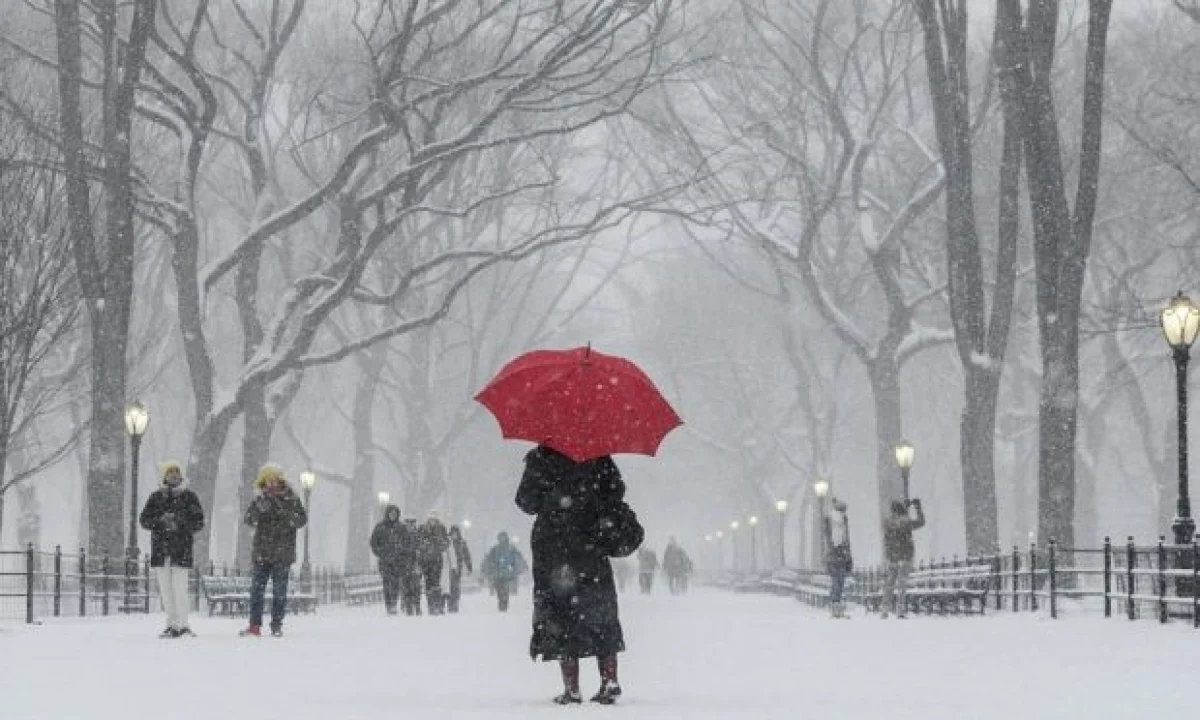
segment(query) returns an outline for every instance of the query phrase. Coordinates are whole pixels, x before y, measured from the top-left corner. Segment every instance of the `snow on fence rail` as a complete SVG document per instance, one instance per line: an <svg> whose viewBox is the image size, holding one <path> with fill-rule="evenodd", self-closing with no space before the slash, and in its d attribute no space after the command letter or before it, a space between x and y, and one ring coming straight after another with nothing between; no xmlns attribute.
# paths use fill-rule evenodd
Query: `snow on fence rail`
<svg viewBox="0 0 1200 720"><path fill-rule="evenodd" d="M1185 619L1200 629L1200 543L1170 545L1162 537L1156 545L1138 546L1130 536L1124 545L1115 545L1107 537L1102 548L1063 548L1052 542L1042 548L1032 544L1026 551L1014 547L1011 554L922 562L913 568L911 587L924 587L927 594L971 589L978 598L980 611L1047 611L1053 619L1068 605L1071 609L1125 615L1128 619L1153 618L1165 623L1172 619ZM792 595L808 605L822 606L828 603L828 575L820 570L787 568L750 575L723 572L712 584L740 592L755 592ZM878 603L884 577L883 568L870 568L854 572L847 582L846 597L873 609Z"/></svg>
<svg viewBox="0 0 1200 720"><path fill-rule="evenodd" d="M35 550L31 545L22 550L0 550L0 619L22 619L29 624L47 617L79 617L93 615L105 616L122 613L147 613L160 610L156 579L149 566L149 559L131 562L123 558L89 555L82 549L77 553L64 553L59 546L52 552ZM368 577L377 584L377 577L365 574L348 576L339 568L313 567L308 573L302 570L294 575L293 587L308 595L314 596L316 605L342 603L350 600L346 587L359 587L364 583L355 580ZM194 569L189 579L189 592L193 609L198 611L207 606L204 578L248 577L250 570L211 564L206 567Z"/></svg>

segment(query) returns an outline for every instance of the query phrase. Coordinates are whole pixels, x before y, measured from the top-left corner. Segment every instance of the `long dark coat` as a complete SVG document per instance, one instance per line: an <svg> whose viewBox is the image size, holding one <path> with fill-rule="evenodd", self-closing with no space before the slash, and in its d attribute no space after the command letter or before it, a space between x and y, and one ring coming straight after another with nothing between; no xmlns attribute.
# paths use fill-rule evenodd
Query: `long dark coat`
<svg viewBox="0 0 1200 720"><path fill-rule="evenodd" d="M139 518L140 526L151 532L151 567L163 567L168 558L174 567L193 568L193 553L194 535L204 527L204 514L200 501L195 493L183 486L171 489L164 486L149 496ZM174 522L166 520L169 515Z"/></svg>
<svg viewBox="0 0 1200 720"><path fill-rule="evenodd" d="M525 472L516 496L517 507L536 517L532 532L534 595L533 634L530 649L532 658L546 660L612 655L625 649L610 557L626 557L642 543L644 532L632 510L623 501L625 487L618 469L609 456L578 464L551 449L540 447L527 454Z"/></svg>
<svg viewBox="0 0 1200 720"><path fill-rule="evenodd" d="M307 523L307 515L303 503L290 488L286 488L280 495L262 494L252 501L245 515L245 523L256 528L252 544L252 562L256 567L289 566L296 562L296 531Z"/></svg>
<svg viewBox="0 0 1200 720"><path fill-rule="evenodd" d="M400 575L413 572L417 562L417 540L401 520L399 507L390 504L386 509L384 520L375 526L370 539L370 546L379 561L380 569L387 574Z"/></svg>

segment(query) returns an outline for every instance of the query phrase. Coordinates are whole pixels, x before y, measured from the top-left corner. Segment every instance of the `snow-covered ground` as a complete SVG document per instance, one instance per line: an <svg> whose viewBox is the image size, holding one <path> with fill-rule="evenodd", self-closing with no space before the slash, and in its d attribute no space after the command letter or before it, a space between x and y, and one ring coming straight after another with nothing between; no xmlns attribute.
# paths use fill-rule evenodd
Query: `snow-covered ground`
<svg viewBox="0 0 1200 720"><path fill-rule="evenodd" d="M838 622L789 600L699 591L685 598L622 596L629 652L621 656L625 697L619 707L558 708L548 702L559 686L556 665L530 663L527 654L529 593L522 593L509 616L498 615L484 596L468 597L464 615L421 619L383 616L381 609L323 609L320 614L291 619L284 639L239 639L237 620L195 618L196 639L172 641L156 639L162 616L48 621L44 626L0 625L0 718L7 720L186 720L372 720L386 718L523 718L617 714L627 720L685 718L919 718L923 720L981 718L1153 718L1189 716L1197 707L1193 676L1200 653L1200 632L1185 626L1079 616L1051 622L1031 615L891 620L860 616ZM584 692L590 694L597 682L593 663L584 666Z"/></svg>

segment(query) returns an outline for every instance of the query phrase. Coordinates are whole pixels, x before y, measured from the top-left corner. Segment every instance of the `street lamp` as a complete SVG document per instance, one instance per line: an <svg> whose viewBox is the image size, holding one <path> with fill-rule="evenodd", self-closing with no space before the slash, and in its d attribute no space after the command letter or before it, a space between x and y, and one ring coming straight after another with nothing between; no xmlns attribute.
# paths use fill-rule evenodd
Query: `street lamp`
<svg viewBox="0 0 1200 720"><path fill-rule="evenodd" d="M831 486L829 481L824 479L820 479L813 483L813 491L818 500L816 504L816 511L817 515L814 529L819 539L814 545L818 554L815 559L815 563L820 563L824 555L824 541L823 524L825 516L825 499L829 494Z"/></svg>
<svg viewBox="0 0 1200 720"><path fill-rule="evenodd" d="M299 478L303 494L305 511L306 515L310 515L310 504L311 494L317 480L316 474L310 470L300 472ZM310 544L310 536L311 516L304 526L304 556L301 571L302 577L306 583L311 583Z"/></svg>
<svg viewBox="0 0 1200 720"><path fill-rule="evenodd" d="M142 438L148 427L149 417L147 408L139 401L135 401L126 407L124 419L126 431L130 438L131 450L131 475L130 506L128 532L125 595L125 613L132 610L131 597L138 574L137 562L139 555L137 528L138 508L139 452Z"/></svg>
<svg viewBox="0 0 1200 720"><path fill-rule="evenodd" d="M725 533L721 530L717 530L715 534L717 542L718 572L723 572L723 545L722 541Z"/></svg>
<svg viewBox="0 0 1200 720"><path fill-rule="evenodd" d="M390 494L386 491L380 491L377 496L377 499L381 514L385 513L387 507L390 502Z"/></svg>
<svg viewBox="0 0 1200 720"><path fill-rule="evenodd" d="M789 505L787 500L781 499L775 502L775 508L778 513L779 537L779 558L780 568L786 567L786 526L785 528L786 515Z"/></svg>
<svg viewBox="0 0 1200 720"><path fill-rule="evenodd" d="M750 564L752 573L757 573L757 528L759 520L757 516L752 516L747 520L750 528L751 553Z"/></svg>
<svg viewBox="0 0 1200 720"><path fill-rule="evenodd" d="M896 462L901 472L903 484L903 498L906 502L909 498L909 483L910 471L913 465L915 458L915 450L913 446L905 440L901 440L894 448L894 453Z"/></svg>
<svg viewBox="0 0 1200 720"><path fill-rule="evenodd" d="M1200 330L1200 309L1189 298L1180 291L1161 313L1161 326L1166 340L1172 349L1176 370L1178 429L1178 481L1177 514L1172 525L1176 545L1191 544L1197 526L1191 516L1187 458L1187 370L1190 357L1190 349Z"/></svg>

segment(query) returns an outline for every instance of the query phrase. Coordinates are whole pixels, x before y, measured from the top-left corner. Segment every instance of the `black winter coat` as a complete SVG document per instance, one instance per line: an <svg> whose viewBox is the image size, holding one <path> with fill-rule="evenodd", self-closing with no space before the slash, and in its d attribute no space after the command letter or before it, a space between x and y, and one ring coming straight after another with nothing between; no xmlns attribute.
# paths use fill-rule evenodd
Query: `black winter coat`
<svg viewBox="0 0 1200 720"><path fill-rule="evenodd" d="M533 635L529 652L536 659L547 660L611 655L625 649L610 557L624 557L634 552L643 540L644 531L632 510L623 501L625 487L618 469L609 456L578 464L555 451L540 447L527 454L525 472L516 496L516 504L525 512L536 516L532 532L534 595Z"/></svg>
<svg viewBox="0 0 1200 720"><path fill-rule="evenodd" d="M370 539L370 545L373 552L379 560L381 571L392 573L412 572L416 565L417 556L416 541L408 527L400 520L398 508L390 505L385 513L385 519L375 526Z"/></svg>
<svg viewBox="0 0 1200 720"><path fill-rule="evenodd" d="M173 566L189 568L193 567L193 547L194 535L204 527L204 513L197 495L190 490L182 487L171 490L164 487L151 494L141 512L139 520L141 527L151 532L151 567L163 567L168 558Z"/></svg>
<svg viewBox="0 0 1200 720"><path fill-rule="evenodd" d="M418 558L421 563L437 563L442 561L445 553L449 548L450 538L446 526L439 520L430 518L420 527L418 545Z"/></svg>
<svg viewBox="0 0 1200 720"><path fill-rule="evenodd" d="M289 487L280 495L263 494L255 498L247 510L245 517L246 524L256 527L252 545L252 561L255 566L292 565L296 560L296 531L307 523L307 516L303 503Z"/></svg>

